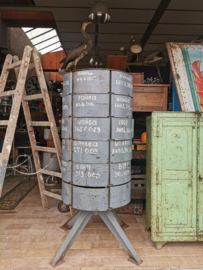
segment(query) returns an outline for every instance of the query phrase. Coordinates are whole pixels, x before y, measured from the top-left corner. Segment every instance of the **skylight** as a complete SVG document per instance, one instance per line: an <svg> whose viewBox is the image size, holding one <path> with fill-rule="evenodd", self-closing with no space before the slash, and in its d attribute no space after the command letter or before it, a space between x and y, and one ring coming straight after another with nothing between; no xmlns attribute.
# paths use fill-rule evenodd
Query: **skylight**
<svg viewBox="0 0 203 270"><path fill-rule="evenodd" d="M41 54L45 54L51 52L62 50L61 44L59 38L55 29L49 28L22 28L32 43L35 47Z"/></svg>

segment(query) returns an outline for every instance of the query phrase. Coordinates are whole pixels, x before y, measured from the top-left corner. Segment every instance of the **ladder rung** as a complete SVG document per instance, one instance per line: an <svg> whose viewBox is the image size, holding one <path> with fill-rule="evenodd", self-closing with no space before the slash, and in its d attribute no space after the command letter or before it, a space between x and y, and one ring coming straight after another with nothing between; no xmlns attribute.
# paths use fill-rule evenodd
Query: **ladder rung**
<svg viewBox="0 0 203 270"><path fill-rule="evenodd" d="M56 194L46 190L43 190L43 194L50 197L60 200L62 200L62 196L58 194Z"/></svg>
<svg viewBox="0 0 203 270"><path fill-rule="evenodd" d="M24 100L28 101L31 100L42 99L43 97L43 95L41 94L37 94L33 95L30 95L25 97Z"/></svg>
<svg viewBox="0 0 203 270"><path fill-rule="evenodd" d="M59 172L52 171L46 170L42 170L40 171L43 175L44 174L57 177L62 178L62 174Z"/></svg>
<svg viewBox="0 0 203 270"><path fill-rule="evenodd" d="M32 69L35 68L35 64L34 63L30 63L28 69Z"/></svg>
<svg viewBox="0 0 203 270"><path fill-rule="evenodd" d="M10 70L15 68L21 65L22 61L21 59L20 61L18 61L7 66L6 69L6 70Z"/></svg>
<svg viewBox="0 0 203 270"><path fill-rule="evenodd" d="M1 120L0 122L0 126L7 126L9 122L9 120Z"/></svg>
<svg viewBox="0 0 203 270"><path fill-rule="evenodd" d="M57 153L56 149L55 148L47 147L36 146L34 147L36 151L39 151L53 153Z"/></svg>
<svg viewBox="0 0 203 270"><path fill-rule="evenodd" d="M16 90L12 90L10 91L1 92L0 94L0 98L5 97L11 96L15 94L16 92Z"/></svg>
<svg viewBox="0 0 203 270"><path fill-rule="evenodd" d="M22 60L15 62L11 64L6 67L6 70L10 70L15 68L21 65L22 64ZM35 67L34 63L30 63L28 69L33 69Z"/></svg>
<svg viewBox="0 0 203 270"><path fill-rule="evenodd" d="M50 125L49 121L31 121L30 124L30 126L50 126Z"/></svg>

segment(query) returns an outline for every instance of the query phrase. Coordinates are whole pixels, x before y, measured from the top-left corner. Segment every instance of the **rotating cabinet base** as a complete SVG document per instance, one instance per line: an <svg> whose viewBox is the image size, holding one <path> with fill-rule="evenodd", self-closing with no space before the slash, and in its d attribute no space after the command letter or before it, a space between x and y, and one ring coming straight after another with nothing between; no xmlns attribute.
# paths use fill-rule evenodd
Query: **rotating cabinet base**
<svg viewBox="0 0 203 270"><path fill-rule="evenodd" d="M75 208L80 210L91 211L105 211L111 209L117 208L125 205L129 203L131 199L131 182L122 185L105 188L90 188L84 187L74 186L69 183L62 181L62 199L65 204L71 205ZM71 199L71 189L73 194Z"/></svg>

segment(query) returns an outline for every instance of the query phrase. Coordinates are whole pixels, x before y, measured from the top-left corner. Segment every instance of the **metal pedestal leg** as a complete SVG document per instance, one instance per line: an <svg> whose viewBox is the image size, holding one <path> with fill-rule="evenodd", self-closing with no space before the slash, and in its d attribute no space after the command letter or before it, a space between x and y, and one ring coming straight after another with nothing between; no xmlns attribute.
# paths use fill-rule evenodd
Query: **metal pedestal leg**
<svg viewBox="0 0 203 270"><path fill-rule="evenodd" d="M77 210L74 214L65 224L60 227L62 229L66 231L72 228L74 224L81 212L81 210ZM112 211L115 217L119 223L122 229L124 230L124 229L129 227L120 217L113 209Z"/></svg>
<svg viewBox="0 0 203 270"><path fill-rule="evenodd" d="M61 226L60 228L66 231L72 228L76 221L78 217L81 213L82 212L81 210L77 210L66 223Z"/></svg>
<svg viewBox="0 0 203 270"><path fill-rule="evenodd" d="M129 255L130 256L128 260L135 264L140 265L142 262L142 260L140 259L138 254L137 254L129 240L121 228L117 220L112 212L112 211L107 210L109 211L101 212L99 212L100 217L101 217L112 233L119 242L123 247L124 249Z"/></svg>
<svg viewBox="0 0 203 270"><path fill-rule="evenodd" d="M66 253L70 248L79 235L85 227L91 218L94 213L95 212L81 211L77 218L72 228L69 233L64 242L56 254L53 260L50 264L51 266L55 267L60 264L64 262L63 259Z"/></svg>
<svg viewBox="0 0 203 270"><path fill-rule="evenodd" d="M50 264L54 267L55 267L60 264L63 263L63 259L66 253L70 248L79 235L85 227L91 218L95 213L93 212L84 211L78 210L71 218L68 222L65 223L62 227L66 229L72 226L72 228L69 233L64 242L57 253L56 254L53 260ZM143 262L142 261L139 257L139 256L134 249L129 240L123 231L119 224L118 220L120 220L120 218L114 211L110 210L108 211L100 212L96 212L102 219L113 234L129 255L129 261L138 265L139 265Z"/></svg>
<svg viewBox="0 0 203 270"><path fill-rule="evenodd" d="M119 224L123 230L129 227L121 218L116 212L115 210L112 210L112 212L117 220Z"/></svg>

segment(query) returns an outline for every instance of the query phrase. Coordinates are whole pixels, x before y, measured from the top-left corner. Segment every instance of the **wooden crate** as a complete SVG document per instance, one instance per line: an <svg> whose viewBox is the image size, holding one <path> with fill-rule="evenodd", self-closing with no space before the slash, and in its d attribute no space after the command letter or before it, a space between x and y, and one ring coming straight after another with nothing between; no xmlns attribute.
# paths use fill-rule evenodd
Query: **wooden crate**
<svg viewBox="0 0 203 270"><path fill-rule="evenodd" d="M144 112L163 111L167 111L167 103L168 89L169 85L160 85L144 84L136 85L138 84L133 84L133 111L136 112Z"/></svg>
<svg viewBox="0 0 203 270"><path fill-rule="evenodd" d="M133 76L133 84L143 84L144 78L144 73L128 73Z"/></svg>
<svg viewBox="0 0 203 270"><path fill-rule="evenodd" d="M146 159L146 151L144 150L133 150L132 153L132 159Z"/></svg>
<svg viewBox="0 0 203 270"><path fill-rule="evenodd" d="M146 199L146 175L131 175L131 199Z"/></svg>
<svg viewBox="0 0 203 270"><path fill-rule="evenodd" d="M127 60L127 56L123 55L116 55L118 56L112 55L108 55L107 58L107 67L108 69L112 69L124 71L126 70Z"/></svg>

